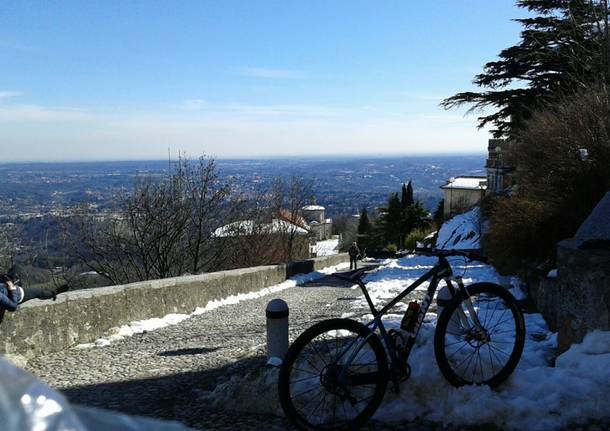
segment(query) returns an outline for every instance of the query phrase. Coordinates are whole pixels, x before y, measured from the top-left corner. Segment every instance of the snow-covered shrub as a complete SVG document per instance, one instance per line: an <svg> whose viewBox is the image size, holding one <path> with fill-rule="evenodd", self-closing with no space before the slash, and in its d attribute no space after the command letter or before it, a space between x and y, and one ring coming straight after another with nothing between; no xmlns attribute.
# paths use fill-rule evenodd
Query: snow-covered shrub
<svg viewBox="0 0 610 431"><path fill-rule="evenodd" d="M405 240L404 247L407 250L412 250L417 247L417 244L422 242L426 236L430 233L430 229L420 228L414 230L408 234Z"/></svg>

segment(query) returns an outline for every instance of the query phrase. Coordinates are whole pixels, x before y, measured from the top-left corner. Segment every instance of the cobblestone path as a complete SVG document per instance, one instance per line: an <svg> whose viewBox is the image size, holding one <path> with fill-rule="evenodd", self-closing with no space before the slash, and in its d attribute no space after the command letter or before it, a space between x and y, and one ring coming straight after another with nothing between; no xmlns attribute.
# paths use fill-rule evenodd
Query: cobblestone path
<svg viewBox="0 0 610 431"><path fill-rule="evenodd" d="M126 413L178 421L196 429L205 430L293 430L284 418L269 415L249 414L210 407L200 399L202 392L210 391L233 376L242 375L265 364L265 307L269 300L278 297L287 301L290 307L291 340L317 321L353 312L354 300L360 296L360 291L343 285L334 278L328 277L302 287L295 287L260 298L218 308L175 325L123 339L108 346L83 349L73 349L36 358L28 363L27 370L65 394L73 403L109 409ZM363 429L371 431L418 430L429 431L488 430L490 427L456 427L419 421L407 423L384 424L371 422ZM570 428L580 431L610 430L610 424L591 423L587 426Z"/></svg>
<svg viewBox="0 0 610 431"><path fill-rule="evenodd" d="M290 305L291 338L295 337L314 322L332 317L338 317L347 312L359 292L327 278L323 281L274 293L267 296L233 305L226 305L198 316L194 316L176 325L122 339L108 346L69 350L39 357L28 363L27 370L55 388L61 390L74 403L89 406L101 407L126 413L180 421L195 428L221 430L288 428L283 419L257 415L237 415L207 408L197 398L201 391L210 390L233 375L264 363L266 335L264 310L269 299L280 297Z"/></svg>

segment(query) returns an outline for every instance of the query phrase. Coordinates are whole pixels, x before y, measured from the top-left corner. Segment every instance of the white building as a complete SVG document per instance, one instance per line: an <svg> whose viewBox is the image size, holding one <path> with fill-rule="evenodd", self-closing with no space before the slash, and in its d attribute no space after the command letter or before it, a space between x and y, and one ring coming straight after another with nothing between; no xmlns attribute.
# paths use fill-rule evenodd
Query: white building
<svg viewBox="0 0 610 431"><path fill-rule="evenodd" d="M447 183L441 187L444 197L444 216L449 217L464 212L473 206L481 202L485 195L487 187L487 178L475 176L463 176L449 179Z"/></svg>
<svg viewBox="0 0 610 431"><path fill-rule="evenodd" d="M332 234L332 219L325 217L325 207L318 205L306 205L301 210L301 214L302 216L309 226L311 231L315 236L317 240L325 240L330 238Z"/></svg>

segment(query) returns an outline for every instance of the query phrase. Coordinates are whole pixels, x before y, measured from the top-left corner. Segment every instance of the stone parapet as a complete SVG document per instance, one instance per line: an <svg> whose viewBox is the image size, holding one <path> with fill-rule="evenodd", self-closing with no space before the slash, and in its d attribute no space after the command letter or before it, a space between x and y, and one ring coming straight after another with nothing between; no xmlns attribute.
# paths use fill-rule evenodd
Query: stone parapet
<svg viewBox="0 0 610 431"><path fill-rule="evenodd" d="M124 285L95 288L70 292L60 295L56 302L33 300L23 304L16 313L7 313L0 327L0 353L21 355L28 357L62 350L77 344L92 342L106 333L110 329L133 321L161 317L170 313L189 313L198 307L204 307L210 300L217 300L233 295L254 291L283 282L288 278L299 273L306 273L349 261L348 255L345 253L285 264L246 268L196 275L145 281Z"/></svg>

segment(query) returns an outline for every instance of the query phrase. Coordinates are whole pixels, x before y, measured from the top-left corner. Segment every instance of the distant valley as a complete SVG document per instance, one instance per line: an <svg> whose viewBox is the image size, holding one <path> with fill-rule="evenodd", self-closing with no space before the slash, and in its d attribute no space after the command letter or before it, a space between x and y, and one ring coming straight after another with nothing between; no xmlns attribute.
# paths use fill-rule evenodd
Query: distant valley
<svg viewBox="0 0 610 431"><path fill-rule="evenodd" d="M326 207L328 216L357 213L363 206L371 209L384 204L391 192L398 192L403 182L412 180L416 198L420 199L429 210L433 210L441 197L440 187L449 177L461 175L485 175L484 165L485 155L464 155L460 156L427 156L304 158L257 160L217 160L217 166L222 179L230 181L235 189L246 194L269 189L275 178L297 175L313 179L317 202ZM0 164L0 216L4 220L20 217L34 217L55 212L83 202L93 202L101 209L111 209L116 201L115 196L122 190L130 190L137 177L145 176L160 177L168 171L169 161L125 161L121 162L30 163Z"/></svg>

